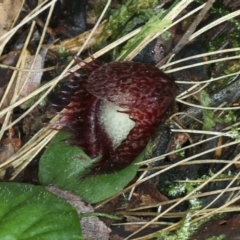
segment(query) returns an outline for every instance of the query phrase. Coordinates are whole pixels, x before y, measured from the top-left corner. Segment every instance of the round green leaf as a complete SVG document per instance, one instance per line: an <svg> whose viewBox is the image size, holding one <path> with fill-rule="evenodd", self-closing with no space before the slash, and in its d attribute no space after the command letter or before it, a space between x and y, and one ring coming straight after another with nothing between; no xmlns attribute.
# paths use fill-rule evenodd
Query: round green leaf
<svg viewBox="0 0 240 240"><path fill-rule="evenodd" d="M75 240L82 240L78 214L74 208L64 200L51 193L42 187L40 186L34 186L26 184L16 183L0 183L0 240L54 240L52 239L64 240L68 239Z"/></svg>
<svg viewBox="0 0 240 240"><path fill-rule="evenodd" d="M143 159L144 153L141 154L131 165L124 169L110 174L99 174L96 176L90 176L84 179L81 178L86 175L86 169L90 167L94 162L83 152L81 148L70 146L64 140L67 136L61 131L54 139L45 151L40 160L39 169L39 179L42 184L47 185L52 184L57 186L62 189L69 190L82 197L84 201L91 203L99 202L112 196L123 189L133 178L135 176L139 166L134 164Z"/></svg>

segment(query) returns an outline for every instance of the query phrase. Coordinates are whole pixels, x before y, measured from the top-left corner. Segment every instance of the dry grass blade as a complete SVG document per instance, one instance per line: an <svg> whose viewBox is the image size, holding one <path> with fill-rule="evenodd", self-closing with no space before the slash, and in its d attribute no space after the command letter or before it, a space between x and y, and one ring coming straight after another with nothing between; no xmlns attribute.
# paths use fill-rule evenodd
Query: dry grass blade
<svg viewBox="0 0 240 240"><path fill-rule="evenodd" d="M35 91L19 101L16 101L17 97L13 98L11 102L12 106L10 106L6 109L0 112L2 115L6 112L7 114L3 125L0 134L2 136L6 130L15 124L27 115L38 105L63 77L69 75L69 69L74 62L73 59L69 64L59 76L49 84L45 85L44 88ZM31 161L48 143L55 135L57 131L52 129L49 126L39 131L36 135L15 154L5 162L0 165L0 176L3 177L5 173L5 169L10 166L14 167L14 171L12 175L11 179L14 179L27 165ZM34 96L47 88L47 90L43 96L38 100L23 114L16 120L10 124L9 121L11 114L12 109L17 106ZM36 57L41 48L44 37L49 21L51 17L55 2L54 0L50 6L48 17L46 23L44 27L42 36L37 49L36 53ZM88 42L91 38L95 30L98 26L101 20L111 1L109 1L97 23L92 31L88 36L85 42L79 51L79 54L84 49ZM51 121L52 123L60 117L58 116ZM92 58L87 58L86 62L92 61ZM22 52L23 52L27 45L28 41L25 42L25 47ZM41 9L37 12L40 13ZM12 80L15 76L13 75ZM15 71L16 75L18 73ZM77 66L78 68L81 66Z"/></svg>
<svg viewBox="0 0 240 240"><path fill-rule="evenodd" d="M160 25L157 30L150 32L138 45L133 51L124 58L124 61L129 61L135 57L145 46L158 36L166 31L171 27L178 23L178 21L177 21L172 24L168 24L177 17L179 13L189 5L193 0L188 0L186 1L181 1L173 7L169 13L161 20ZM139 28L139 33L141 36L141 28ZM190 13L191 14L193 13L197 10L195 10ZM118 59L121 59L122 55L121 57L120 55ZM183 20L185 18L183 18L179 20Z"/></svg>

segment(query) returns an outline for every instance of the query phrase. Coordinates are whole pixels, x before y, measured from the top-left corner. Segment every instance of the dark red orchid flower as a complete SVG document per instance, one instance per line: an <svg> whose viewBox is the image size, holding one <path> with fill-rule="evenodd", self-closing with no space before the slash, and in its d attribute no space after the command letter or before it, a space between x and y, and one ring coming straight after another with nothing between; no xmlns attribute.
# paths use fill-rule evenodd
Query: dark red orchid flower
<svg viewBox="0 0 240 240"><path fill-rule="evenodd" d="M73 144L80 147L92 158L100 157L100 161L95 164L92 170L95 173L107 173L122 169L129 165L143 150L149 141L157 126L163 119L167 111L174 101L177 92L175 82L156 67L141 63L131 62L111 62L103 65L95 64L91 64L85 67L88 73L80 75L75 93L70 98L71 104L67 107L67 111L63 116L61 121L71 133L71 139Z"/></svg>

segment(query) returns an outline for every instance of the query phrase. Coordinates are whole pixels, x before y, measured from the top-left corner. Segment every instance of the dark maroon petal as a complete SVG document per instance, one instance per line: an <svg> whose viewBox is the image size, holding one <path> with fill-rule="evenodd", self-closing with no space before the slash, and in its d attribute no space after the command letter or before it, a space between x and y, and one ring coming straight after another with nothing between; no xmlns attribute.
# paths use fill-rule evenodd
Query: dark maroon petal
<svg viewBox="0 0 240 240"><path fill-rule="evenodd" d="M112 62L103 65L91 73L87 81L87 90L92 94L98 98L107 100L116 104L122 107L131 107L142 109L149 108L158 108L156 107L167 105L169 101L172 102L176 93L176 87L174 81L156 67L141 63L131 62Z"/></svg>
<svg viewBox="0 0 240 240"><path fill-rule="evenodd" d="M142 152L155 130L157 126L165 116L166 112L172 104L175 98L177 90L174 81L157 68L146 64L131 62L111 62L101 66L92 64L89 68L91 72L88 78L84 77L79 79L79 85L75 93L71 98L71 104L68 108L67 112L61 120L72 134L72 143L82 148L90 157L94 158L100 155L100 161L96 164L92 170L95 174L115 171L126 167Z"/></svg>
<svg viewBox="0 0 240 240"><path fill-rule="evenodd" d="M96 111L99 99L88 93L85 89L84 85L81 84L78 91L71 97L71 105L67 108L68 110L63 116L58 124L65 125L65 128L72 134L70 139L72 144L83 148L88 155L93 158L98 156L101 150L100 146L98 145L97 132L96 126L97 120Z"/></svg>

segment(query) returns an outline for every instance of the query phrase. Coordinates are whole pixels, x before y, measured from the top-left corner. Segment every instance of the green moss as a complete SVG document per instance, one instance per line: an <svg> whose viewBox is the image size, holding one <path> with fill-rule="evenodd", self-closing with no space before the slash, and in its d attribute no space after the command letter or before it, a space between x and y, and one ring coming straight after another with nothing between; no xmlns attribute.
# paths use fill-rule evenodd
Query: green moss
<svg viewBox="0 0 240 240"><path fill-rule="evenodd" d="M206 238L205 240L221 240L225 239L225 235L222 234L218 236L214 236Z"/></svg>
<svg viewBox="0 0 240 240"><path fill-rule="evenodd" d="M184 195L195 191L195 187L196 189L200 184L201 183L192 182L189 182L185 183L180 183L174 184L170 183L168 189L168 195L174 197L180 196L184 194ZM200 199L194 198L189 200L189 209L194 210L201 209L202 204Z"/></svg>
<svg viewBox="0 0 240 240"><path fill-rule="evenodd" d="M190 237L202 223L191 223L192 216L192 212L188 212L185 217L181 222L180 227L175 233L170 233L165 231L161 231L154 236L158 239L156 240L188 240Z"/></svg>
<svg viewBox="0 0 240 240"><path fill-rule="evenodd" d="M159 1L155 0L125 0L114 9L110 9L108 13L108 21L106 26L103 32L99 38L97 48L100 48L107 44L106 39L108 39L110 35L111 36L110 40L114 40L120 37L123 32L126 32L125 27L126 26L128 30L131 29L139 23L145 22L149 17L154 15L155 13L153 9ZM130 24L129 22L130 18L132 18Z"/></svg>
<svg viewBox="0 0 240 240"><path fill-rule="evenodd" d="M210 109L204 109L203 112L203 129L206 130L210 130L219 122L223 122L218 120L220 119L214 117L214 111ZM200 93L200 101L201 105L205 107L209 107L211 100L209 94L204 90L203 89Z"/></svg>
<svg viewBox="0 0 240 240"><path fill-rule="evenodd" d="M176 153L176 154L181 157L185 157L185 150L183 150ZM178 150L182 149L182 146L180 144L176 144L176 150Z"/></svg>
<svg viewBox="0 0 240 240"><path fill-rule="evenodd" d="M72 57L69 52L65 47L66 46L60 45L59 45L58 49L58 53L60 60L63 60L69 62L72 60Z"/></svg>

